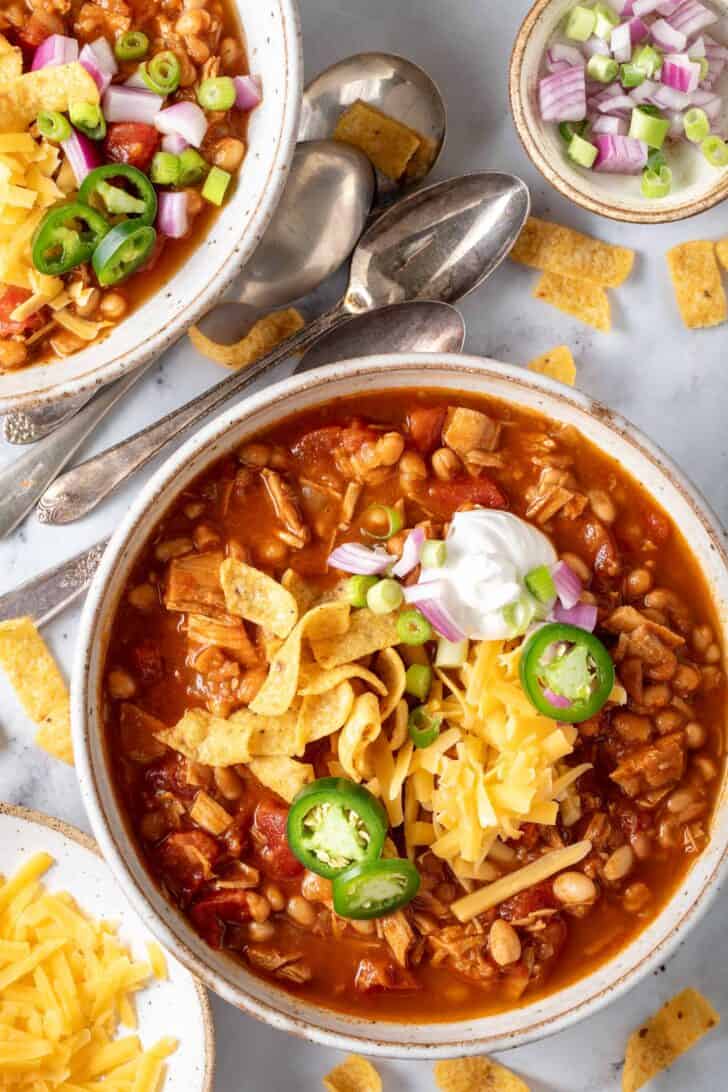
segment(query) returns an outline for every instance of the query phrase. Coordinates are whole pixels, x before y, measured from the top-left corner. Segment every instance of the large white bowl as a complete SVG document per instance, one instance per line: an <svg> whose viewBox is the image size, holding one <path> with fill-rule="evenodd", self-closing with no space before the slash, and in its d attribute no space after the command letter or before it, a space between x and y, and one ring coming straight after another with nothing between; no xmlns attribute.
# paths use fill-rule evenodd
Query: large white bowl
<svg viewBox="0 0 728 1092"><path fill-rule="evenodd" d="M633 475L672 516L692 546L714 596L724 643L728 645L728 563L724 532L700 495L664 454L621 418L583 395L522 369L466 355L382 355L342 363L288 380L248 399L215 420L173 455L144 488L110 544L89 593L82 620L72 686L72 712L75 753L82 794L98 842L126 896L157 936L213 990L236 1006L274 1026L338 1048L405 1057L441 1057L509 1048L564 1028L614 1000L665 959L704 910L728 862L728 792L724 781L708 847L695 863L680 890L647 929L615 957L583 980L546 998L503 1014L452 1023L402 1024L349 1017L293 997L253 975L227 955L209 949L154 885L128 833L111 784L103 740L101 690L106 646L115 609L136 556L164 512L190 481L255 433L296 412L342 396L396 388L446 388L453 392L490 394L574 426Z"/></svg>
<svg viewBox="0 0 728 1092"><path fill-rule="evenodd" d="M262 78L263 100L251 115L248 133L248 151L233 194L213 223L210 232L170 280L127 319L114 328L108 338L66 358L0 376L0 415L12 409L30 408L94 390L162 352L205 312L254 253L277 205L286 182L297 137L303 83L301 37L297 0L234 0L245 41L250 70Z"/></svg>

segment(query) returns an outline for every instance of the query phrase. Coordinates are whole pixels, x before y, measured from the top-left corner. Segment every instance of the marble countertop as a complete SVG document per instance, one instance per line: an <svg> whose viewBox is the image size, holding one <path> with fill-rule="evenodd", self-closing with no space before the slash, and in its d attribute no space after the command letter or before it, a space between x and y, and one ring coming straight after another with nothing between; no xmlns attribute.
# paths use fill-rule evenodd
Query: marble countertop
<svg viewBox="0 0 728 1092"><path fill-rule="evenodd" d="M514 133L507 102L507 58L519 23L529 7L524 0L370 0L306 0L302 5L307 75L361 48L402 53L426 68L440 85L449 109L448 144L434 178L478 168L510 169L531 185L535 212L637 248L639 259L630 284L612 293L616 330L609 336L596 333L529 297L534 273L508 263L482 288L461 304L468 328L467 350L519 364L560 343L570 344L578 361L578 386L623 413L666 449L701 489L724 521L728 513L728 384L725 380L727 328L690 334L679 321L663 255L675 243L694 238L719 238L727 233L725 207L675 226L637 227L598 220L561 199L531 167ZM636 1024L684 985L698 986L728 1015L728 932L724 924L728 896L725 891L671 961L612 1007L565 1033L513 1051L502 1059L526 1079L534 1092L617 1092L626 1037ZM215 998L218 1062L216 1092L313 1092L340 1056L267 1029ZM33 730L0 678L0 799L37 808L89 830L72 770L46 757L32 745ZM221 376L219 370L184 343L169 352L94 437L84 455L104 448L188 399ZM0 547L0 593L110 533L138 487L137 481L81 523L63 528L43 527L32 518ZM725 1032L717 1032L650 1086L657 1092L715 1092L726 1087L728 1055ZM435 1088L428 1063L382 1062L385 1092L429 1092ZM70 671L79 611L70 611L49 626L46 635L65 671ZM0 462L17 453L0 441ZM278 379L291 369L283 364Z"/></svg>

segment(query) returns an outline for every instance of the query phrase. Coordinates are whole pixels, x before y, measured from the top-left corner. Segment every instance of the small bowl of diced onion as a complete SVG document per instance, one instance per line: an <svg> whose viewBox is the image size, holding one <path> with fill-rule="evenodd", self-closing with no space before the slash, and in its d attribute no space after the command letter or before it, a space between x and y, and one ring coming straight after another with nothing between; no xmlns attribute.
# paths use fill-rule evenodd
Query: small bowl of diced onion
<svg viewBox="0 0 728 1092"><path fill-rule="evenodd" d="M680 220L709 209L728 197L728 0L537 0L520 28L510 63L510 97L517 130L528 155L547 180L561 193L588 210L621 221L652 223Z"/></svg>

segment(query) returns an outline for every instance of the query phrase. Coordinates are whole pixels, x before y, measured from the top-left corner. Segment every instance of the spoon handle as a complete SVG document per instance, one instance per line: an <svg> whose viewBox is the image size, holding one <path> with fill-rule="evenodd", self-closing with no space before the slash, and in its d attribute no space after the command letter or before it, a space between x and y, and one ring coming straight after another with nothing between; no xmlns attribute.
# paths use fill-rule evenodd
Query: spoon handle
<svg viewBox="0 0 728 1092"><path fill-rule="evenodd" d="M147 365L101 390L71 418L33 445L27 451L0 470L0 538L9 534L24 518L89 435L116 403L151 365Z"/></svg>
<svg viewBox="0 0 728 1092"><path fill-rule="evenodd" d="M73 468L57 478L45 492L38 505L38 519L44 523L63 524L72 522L91 511L137 470L141 468L167 444L217 408L228 399L244 390L258 377L291 354L302 351L338 322L345 312L341 304L334 309L318 317L245 370L235 373L218 383L205 393L172 412L153 425Z"/></svg>
<svg viewBox="0 0 728 1092"><path fill-rule="evenodd" d="M23 616L30 616L39 627L45 624L75 601L88 587L97 569L108 543L107 538L80 554L49 570L45 571L4 595L0 597L0 622Z"/></svg>
<svg viewBox="0 0 728 1092"><path fill-rule="evenodd" d="M3 427L4 438L11 444L20 445L35 443L58 428L79 411L93 396L95 392L91 391L56 402L48 403L36 409L12 411L6 415Z"/></svg>

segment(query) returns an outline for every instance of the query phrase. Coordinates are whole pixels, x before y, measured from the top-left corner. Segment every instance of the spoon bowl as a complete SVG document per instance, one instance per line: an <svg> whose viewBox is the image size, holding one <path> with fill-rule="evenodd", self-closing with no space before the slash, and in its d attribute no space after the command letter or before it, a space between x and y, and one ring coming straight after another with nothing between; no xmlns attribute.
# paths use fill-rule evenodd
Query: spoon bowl
<svg viewBox="0 0 728 1092"><path fill-rule="evenodd" d="M322 367L341 360L367 356L385 346L391 352L460 352L465 342L465 326L463 318L455 308L445 303L426 300L416 300L380 308L370 313L346 319L320 338L306 353L295 369L296 373Z"/></svg>
<svg viewBox="0 0 728 1092"><path fill-rule="evenodd" d="M401 56L378 52L357 53L336 63L315 77L305 88L298 140L324 139L331 137L341 114L356 101L361 100L414 130L428 142L430 154L424 158L419 170L407 175L403 183L389 179L377 171L378 197L380 201L393 198L403 186L409 187L419 183L430 171L437 161L444 145L447 125L445 104L437 85L423 69Z"/></svg>

